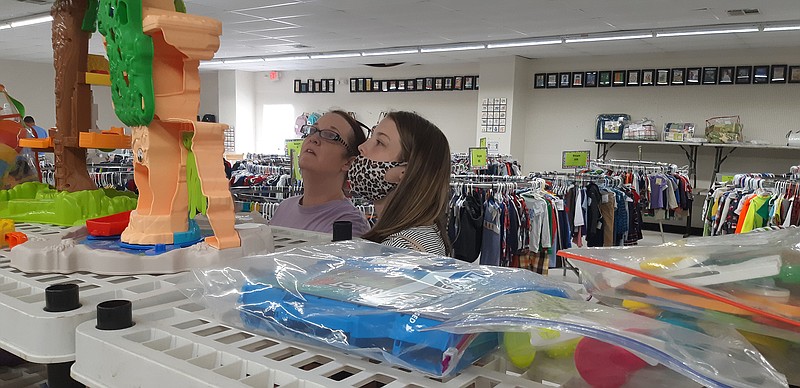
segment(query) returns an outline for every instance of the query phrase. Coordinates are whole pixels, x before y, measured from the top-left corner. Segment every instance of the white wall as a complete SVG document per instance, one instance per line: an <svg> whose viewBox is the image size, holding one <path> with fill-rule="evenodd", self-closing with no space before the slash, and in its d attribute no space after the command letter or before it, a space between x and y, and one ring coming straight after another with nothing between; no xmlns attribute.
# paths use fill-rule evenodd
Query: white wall
<svg viewBox="0 0 800 388"><path fill-rule="evenodd" d="M238 135L235 142L235 148L237 152L258 152L256 147L258 135L256 132L255 111L255 106L254 99L256 87L255 83L256 73L239 71L235 71L236 98L236 129L237 133L246 133L250 132L255 133L255 139L250 139L249 136L244 136L240 140Z"/></svg>
<svg viewBox="0 0 800 388"><path fill-rule="evenodd" d="M574 71L715 66L789 64L800 64L800 50L763 50L686 52L657 55L613 56L535 60L527 77L530 98L528 108L528 130L523 160L525 171L560 170L561 150L592 149L592 157L597 157L594 145L583 140L595 138L595 119L599 113L628 113L635 119L646 117L656 121L658 127L667 122L695 122L702 137L705 119L725 115L739 115L744 126L744 140L762 139L775 144L784 144L787 131L800 129L800 84L667 86L606 88L534 89L531 87L534 73ZM722 172L788 172L789 166L800 164L800 151L773 151L737 149L722 166ZM686 158L682 150L676 146L644 146L642 159L671 162L680 165L686 165ZM698 162L698 188L709 188L713 164L714 149L700 147ZM618 145L609 154L610 158L638 159L636 146Z"/></svg>
<svg viewBox="0 0 800 388"><path fill-rule="evenodd" d="M4 85L11 96L21 102L26 107L26 114L34 117L38 126L48 128L55 126L55 99L54 84L55 72L52 64L33 63L29 62L0 60L0 83ZM96 105L98 118L97 127L101 129L108 129L112 126L123 126L114 113L111 101L110 87L102 86L92 86L94 104Z"/></svg>
<svg viewBox="0 0 800 388"><path fill-rule="evenodd" d="M201 71L200 74L201 92L200 99L201 97L199 113L201 117L205 114L215 114L219 122L219 73L216 71Z"/></svg>
<svg viewBox="0 0 800 388"><path fill-rule="evenodd" d="M414 111L437 125L447 135L452 152L466 152L468 148L475 145L475 132L477 116L478 91L444 91L369 93L349 93L349 78L370 77L374 79L407 79L430 76L478 75L478 64L457 64L445 66L414 66L404 65L393 68L376 68L340 69L336 70L281 72L279 81L270 81L267 72L254 73L253 84L255 95L255 136L269 136L271 129L263 127L263 104L293 104L297 115L306 112L324 112L334 108L355 112L359 120L370 126L376 123L381 111L394 110ZM311 78L316 80L333 78L337 80L335 93L294 93L293 79L307 80ZM237 144L239 144L240 130L246 132L241 123L237 123Z"/></svg>

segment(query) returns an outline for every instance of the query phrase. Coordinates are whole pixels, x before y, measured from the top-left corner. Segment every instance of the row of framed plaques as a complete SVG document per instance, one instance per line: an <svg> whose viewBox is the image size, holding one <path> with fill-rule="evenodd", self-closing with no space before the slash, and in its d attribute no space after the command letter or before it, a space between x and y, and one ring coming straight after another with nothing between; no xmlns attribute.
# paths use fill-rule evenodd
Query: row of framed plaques
<svg viewBox="0 0 800 388"><path fill-rule="evenodd" d="M308 79L306 83L299 79L294 79L294 93L335 93L335 79L322 79L320 80Z"/></svg>
<svg viewBox="0 0 800 388"><path fill-rule="evenodd" d="M448 76L446 77L428 77L409 79L375 80L371 78L350 78L350 93L373 92L397 92L420 91L446 91L479 90L479 76Z"/></svg>
<svg viewBox="0 0 800 388"><path fill-rule="evenodd" d="M761 65L755 66L690 67L686 68L617 70L574 72L544 73L535 73L533 85L534 89L552 88L611 87L699 85L754 84L773 84L800 83L800 65Z"/></svg>

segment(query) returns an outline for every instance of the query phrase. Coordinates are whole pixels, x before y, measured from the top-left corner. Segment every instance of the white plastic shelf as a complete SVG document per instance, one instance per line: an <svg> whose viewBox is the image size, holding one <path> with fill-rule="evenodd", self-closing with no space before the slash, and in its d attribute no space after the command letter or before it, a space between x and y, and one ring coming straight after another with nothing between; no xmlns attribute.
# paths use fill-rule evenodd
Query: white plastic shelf
<svg viewBox="0 0 800 388"><path fill-rule="evenodd" d="M0 250L0 347L30 362L43 364L67 362L75 360L75 328L81 323L96 318L96 304L111 299L126 299L131 301L134 309L143 308L185 299L175 286L183 277L185 273L162 275L125 275L119 276L101 275L84 272L61 274L24 273L10 266L6 250ZM74 283L79 285L81 307L72 311L53 313L44 311L45 301L45 289L49 286L62 283ZM330 242L330 235L283 228L272 228L276 250L314 243ZM65 233L67 228L35 224L17 224L17 230L29 234L48 235Z"/></svg>
<svg viewBox="0 0 800 388"><path fill-rule="evenodd" d="M203 307L186 300L134 311L134 326L125 330L105 331L96 329L93 321L82 323L76 330L76 362L72 367L71 374L74 379L93 388L130 387L260 387L303 388L379 387L392 388L484 388L545 387L520 375L506 373L506 364L501 358L492 358L484 363L478 363L449 379L432 379L411 371L375 361L342 354L335 351L287 342L255 334L216 322Z"/></svg>
<svg viewBox="0 0 800 388"><path fill-rule="evenodd" d="M0 366L0 387L7 388L40 388L46 386L47 380L47 376L46 365L27 363L14 367Z"/></svg>

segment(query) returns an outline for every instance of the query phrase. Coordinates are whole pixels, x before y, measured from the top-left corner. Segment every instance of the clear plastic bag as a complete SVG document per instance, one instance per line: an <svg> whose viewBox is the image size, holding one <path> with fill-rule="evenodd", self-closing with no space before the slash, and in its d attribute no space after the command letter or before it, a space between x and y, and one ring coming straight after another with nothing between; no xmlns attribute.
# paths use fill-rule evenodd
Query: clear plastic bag
<svg viewBox="0 0 800 388"><path fill-rule="evenodd" d="M682 123L666 123L664 126L664 141L684 142L694 137L695 129L695 123Z"/></svg>
<svg viewBox="0 0 800 388"><path fill-rule="evenodd" d="M436 376L444 376L463 368L498 347L496 333L457 335L437 330L422 332L501 294L535 290L559 297L581 299L573 289L529 271L506 268L471 265L452 259L366 242L341 242L332 244L297 248L284 252L242 259L225 267L193 271L199 283L185 291L190 298L210 307L219 319L241 327L319 345L325 344L370 358L384 360Z"/></svg>
<svg viewBox="0 0 800 388"><path fill-rule="evenodd" d="M622 304L654 317L667 320L677 319L703 324L708 322L723 323L736 327L794 384L800 383L800 371L785 361L800 356L800 243L800 228L782 230L680 240L654 247L571 249L560 253L580 269L587 289L607 304Z"/></svg>
<svg viewBox="0 0 800 388"><path fill-rule="evenodd" d="M786 386L781 376L760 358L760 354L739 337L716 337L583 301L570 287L525 270L473 265L446 258L365 242L341 242L298 248L283 252L240 259L223 267L194 270L197 282L181 286L191 299L209 307L219 320L247 329L317 345L327 345L341 350L407 367L434 376L448 376L498 347L498 332L524 331L538 327L592 337L630 349L645 360L667 366L702 384L713 386L744 386L756 384L769 387Z"/></svg>
<svg viewBox="0 0 800 388"><path fill-rule="evenodd" d="M653 121L644 117L643 119L634 121L626 126L623 131L623 140L639 140L656 141L660 140L660 134L656 129Z"/></svg>
<svg viewBox="0 0 800 388"><path fill-rule="evenodd" d="M719 117L713 117L706 120L705 136L709 143L739 143L743 142L743 125L741 124L739 116L723 116Z"/></svg>
<svg viewBox="0 0 800 388"><path fill-rule="evenodd" d="M718 327L718 332L702 332L612 308L584 302L553 297L534 292L499 295L491 301L453 318L436 328L458 333L492 332L516 332L538 327L592 338L627 349L653 367L660 364L701 384L711 387L740 387L761 386L782 387L787 385L784 376L767 363L754 347L733 330ZM597 384L604 386L620 386L617 384Z"/></svg>

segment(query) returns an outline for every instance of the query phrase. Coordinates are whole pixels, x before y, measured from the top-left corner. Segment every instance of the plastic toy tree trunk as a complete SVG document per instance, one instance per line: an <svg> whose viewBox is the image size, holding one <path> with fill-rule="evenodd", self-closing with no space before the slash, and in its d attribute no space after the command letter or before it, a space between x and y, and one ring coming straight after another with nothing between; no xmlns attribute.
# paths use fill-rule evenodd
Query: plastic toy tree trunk
<svg viewBox="0 0 800 388"><path fill-rule="evenodd" d="M96 185L89 176L86 166L86 150L79 147L79 132L88 131L91 126L91 106L92 96L90 86L78 79L87 71L89 33L81 30L81 25L88 6L88 0L56 0L51 9L52 21L52 40L54 52L56 120L57 131L52 134L56 169L55 176L56 190L75 191L96 189Z"/></svg>
<svg viewBox="0 0 800 388"><path fill-rule="evenodd" d="M173 0L143 0L143 32L153 39L153 81L155 100L155 116L148 126L134 127L132 138L135 180L140 194L136 210L131 213L129 226L121 235L121 241L134 244L170 244L174 242L174 233L187 231L188 224L188 190L186 180L187 151L182 142L183 133L193 132L192 146L203 195L208 199L208 218L215 235L206 239L207 244L220 249L240 246L239 236L234 229L234 209L222 163L225 124L195 122L200 102L199 61L211 59L218 48L222 24L214 19L175 12Z"/></svg>

